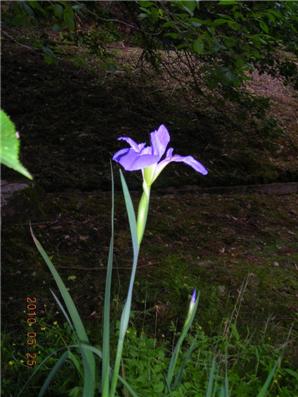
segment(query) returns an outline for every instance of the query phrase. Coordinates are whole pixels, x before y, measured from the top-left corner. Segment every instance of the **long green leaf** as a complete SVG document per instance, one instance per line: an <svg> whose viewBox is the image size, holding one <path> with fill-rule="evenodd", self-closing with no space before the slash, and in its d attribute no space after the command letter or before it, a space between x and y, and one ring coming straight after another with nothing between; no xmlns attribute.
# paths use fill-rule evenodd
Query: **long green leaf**
<svg viewBox="0 0 298 397"><path fill-rule="evenodd" d="M96 355L101 359L102 359L102 352L98 349L93 346L82 344L81 343L81 347L92 352ZM138 397L138 395L136 393L128 383L119 375L118 376L119 381L125 386L125 387L133 397Z"/></svg>
<svg viewBox="0 0 298 397"><path fill-rule="evenodd" d="M16 396L17 397L21 396L27 387L28 385L34 377L39 371L44 364L53 356L57 354L57 353L69 348L71 346L67 346L67 347L60 348L56 350L51 353L39 364L35 367L32 373ZM77 347L77 345L74 346Z"/></svg>
<svg viewBox="0 0 298 397"><path fill-rule="evenodd" d="M63 353L63 354L55 364L54 366L49 373L38 395L38 397L43 397L47 390L51 382L52 381L59 370L63 365L68 358L69 356L69 352L67 351Z"/></svg>
<svg viewBox="0 0 298 397"><path fill-rule="evenodd" d="M69 350L69 358L73 364L73 365L77 371L80 375L81 376L83 377L83 374L81 364L77 357Z"/></svg>
<svg viewBox="0 0 298 397"><path fill-rule="evenodd" d="M212 397L214 392L215 386L214 386L216 379L216 361L214 356L213 358L209 374L208 378L208 382L206 394L206 397Z"/></svg>
<svg viewBox="0 0 298 397"><path fill-rule="evenodd" d="M67 321L69 325L72 330L73 332L74 330L74 328L72 323L64 307L57 296L56 295L53 290L50 289L50 291L52 294L56 302L63 314Z"/></svg>
<svg viewBox="0 0 298 397"><path fill-rule="evenodd" d="M120 175L123 193L124 195L125 203L128 216L130 229L133 248L133 259L132 268L129 286L126 301L121 315L119 335L118 341L115 361L111 384L110 397L114 397L116 390L119 374L121 359L122 355L125 336L128 326L130 315L133 289L138 260L139 248L137 232L136 218L132 200L124 177L120 169Z"/></svg>
<svg viewBox="0 0 298 397"><path fill-rule="evenodd" d="M183 373L187 364L191 359L191 356L194 350L197 348L198 344L197 340L194 340L189 347L185 353L182 360L182 365L181 363L179 370L178 368L177 374L175 378L175 380L173 384L173 389L175 390L181 383Z"/></svg>
<svg viewBox="0 0 298 397"><path fill-rule="evenodd" d="M279 357L268 375L268 376L263 386L257 396L258 397L264 397L266 396L275 374L279 367L281 362L281 357Z"/></svg>
<svg viewBox="0 0 298 397"><path fill-rule="evenodd" d="M128 216L131 235L132 242L133 246L133 250L134 256L137 256L139 252L139 246L137 234L137 223L133 204L124 176L121 170L120 171L120 175L122 188L124 196L126 208Z"/></svg>
<svg viewBox="0 0 298 397"><path fill-rule="evenodd" d="M109 249L107 269L105 288L104 302L103 325L103 332L102 355L103 353L102 362L102 397L109 397L109 386L110 364L110 309L111 289L112 275L113 261L114 239L114 184L113 169L111 164L111 179L112 195L111 218L111 235Z"/></svg>
<svg viewBox="0 0 298 397"><path fill-rule="evenodd" d="M226 361L226 368L225 372L224 389L224 397L228 397L230 396L229 385L228 371L227 364L228 366L227 362L227 358Z"/></svg>
<svg viewBox="0 0 298 397"><path fill-rule="evenodd" d="M76 332L78 339L82 342L89 344L89 340L86 332L76 307L64 283L49 257L44 249L40 243L35 236L32 229L30 224L31 234L34 242L39 252L43 258L54 278L63 299ZM95 385L95 361L93 355L89 352L85 352L84 349L81 353L82 355L84 370L84 376L83 397L91 397L94 395Z"/></svg>

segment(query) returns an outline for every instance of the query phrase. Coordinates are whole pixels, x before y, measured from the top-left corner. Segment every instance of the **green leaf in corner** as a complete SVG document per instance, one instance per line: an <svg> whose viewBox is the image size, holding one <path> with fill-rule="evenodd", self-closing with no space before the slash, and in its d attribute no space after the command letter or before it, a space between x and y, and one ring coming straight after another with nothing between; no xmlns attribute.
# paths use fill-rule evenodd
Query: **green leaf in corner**
<svg viewBox="0 0 298 397"><path fill-rule="evenodd" d="M65 25L70 31L74 31L75 27L75 17L72 6L70 4L66 4L65 7L63 16Z"/></svg>
<svg viewBox="0 0 298 397"><path fill-rule="evenodd" d="M17 134L15 126L8 116L5 112L1 110L0 115L0 162L8 167L13 169L18 172L30 179L33 179L31 175L21 163L19 160L19 155L20 143Z"/></svg>
<svg viewBox="0 0 298 397"><path fill-rule="evenodd" d="M196 39L193 43L193 49L196 53L200 55L203 54L204 54L205 50L204 48L204 44L201 38Z"/></svg>

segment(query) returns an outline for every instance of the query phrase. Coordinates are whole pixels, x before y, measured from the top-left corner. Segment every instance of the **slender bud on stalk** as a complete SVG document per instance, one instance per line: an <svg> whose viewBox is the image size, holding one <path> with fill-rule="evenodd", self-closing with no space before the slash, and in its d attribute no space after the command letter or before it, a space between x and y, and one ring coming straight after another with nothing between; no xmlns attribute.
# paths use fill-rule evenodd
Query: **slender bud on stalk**
<svg viewBox="0 0 298 397"><path fill-rule="evenodd" d="M192 294L191 303L194 304L195 304L196 300L196 289L194 289Z"/></svg>
<svg viewBox="0 0 298 397"><path fill-rule="evenodd" d="M196 289L194 289L192 294L190 302L189 307L188 313L186 321L191 318L194 311L195 309L196 311L196 306L197 296Z"/></svg>

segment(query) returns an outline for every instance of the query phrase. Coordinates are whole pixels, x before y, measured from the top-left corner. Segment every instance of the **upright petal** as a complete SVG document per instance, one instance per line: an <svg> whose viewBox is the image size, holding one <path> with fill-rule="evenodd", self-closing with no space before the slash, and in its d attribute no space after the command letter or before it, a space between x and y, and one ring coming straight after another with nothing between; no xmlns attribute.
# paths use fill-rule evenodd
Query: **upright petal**
<svg viewBox="0 0 298 397"><path fill-rule="evenodd" d="M131 147L132 148L137 152L138 152L143 148L144 148L146 144L145 143L139 144L137 143L132 139L128 137L119 137L118 140L121 140L127 142Z"/></svg>
<svg viewBox="0 0 298 397"><path fill-rule="evenodd" d="M142 154L138 153L133 149L121 149L113 156L113 160L117 162L121 165L122 165L125 170L130 171L141 170L157 162L158 160L158 156L156 156L149 154Z"/></svg>
<svg viewBox="0 0 298 397"><path fill-rule="evenodd" d="M168 144L170 140L170 136L167 129L164 125L161 125L158 130L151 133L150 135L152 151L152 154L160 156L159 157L160 160L161 158L165 152Z"/></svg>

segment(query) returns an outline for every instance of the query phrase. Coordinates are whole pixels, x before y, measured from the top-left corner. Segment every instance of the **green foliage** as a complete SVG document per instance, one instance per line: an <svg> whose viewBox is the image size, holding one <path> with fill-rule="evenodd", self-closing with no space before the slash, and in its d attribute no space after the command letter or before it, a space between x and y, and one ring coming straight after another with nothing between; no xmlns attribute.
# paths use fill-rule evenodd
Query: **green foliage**
<svg viewBox="0 0 298 397"><path fill-rule="evenodd" d="M279 73L288 80L297 84L297 68L296 61L290 57L281 56L281 52L290 51L297 55L298 51L297 43L298 9L298 2L251 2L226 0L206 2L190 1L141 1L118 3L116 7L103 5L99 2L65 1L46 2L40 1L25 1L13 2L5 7L4 20L13 25L34 25L50 27L54 31L70 37L72 41L87 45L90 50L102 59L106 59L108 67L114 68L115 63L106 49L108 43L121 40L120 28L123 24L133 27L129 40L143 47L145 58L157 67L161 60L158 50L173 50L187 55L188 68L199 88L201 80L211 89L222 89L228 91L231 87L238 88L247 78L247 72L256 66L261 71L273 74ZM52 58L48 50L45 54L45 60L50 63ZM117 19L123 13L124 21ZM130 23L125 22L128 13ZM194 59L189 58L190 54Z"/></svg>
<svg viewBox="0 0 298 397"><path fill-rule="evenodd" d="M25 176L30 179L32 179L31 175L21 163L19 159L19 155L20 143L17 134L15 126L8 116L5 112L1 110L0 115L1 140L0 145L0 163L5 165L10 168L11 168Z"/></svg>
<svg viewBox="0 0 298 397"><path fill-rule="evenodd" d="M70 43L87 47L91 53L99 57L106 68L111 70L115 69L115 62L111 53L107 49L107 45L120 39L117 29L114 24L109 21L102 23L102 15L106 15L99 7L94 13L92 4L84 2L57 1L53 2L41 1L17 1L7 5L4 9L3 16L4 21L10 26L15 26L36 27L43 31L43 39L37 43L33 41L31 45L35 48L42 50L44 61L49 64L57 62L57 55L60 51L60 44ZM51 31L59 34L60 40L53 41L50 35ZM88 26L91 19L92 23ZM83 24L83 29L80 28Z"/></svg>
<svg viewBox="0 0 298 397"><path fill-rule="evenodd" d="M10 26L37 27L41 27L44 31L44 37L41 43L32 43L31 45L36 48L41 49L45 63L52 64L57 61L55 50L56 50L56 46L50 43L51 41L46 33L44 28L48 28L55 32L60 32L62 36L66 32L72 35L76 28L76 21L81 12L81 9L84 8L82 4L72 4L72 2L64 1L57 1L53 2L47 1L16 1L6 5L4 9L3 16L4 21Z"/></svg>
<svg viewBox="0 0 298 397"><path fill-rule="evenodd" d="M182 363L178 372L175 377L174 382L173 379L176 371L177 363L178 359L181 352L182 345L189 332L196 314L197 309L199 301L199 299L194 297L194 301L193 302L193 296L190 304L189 311L182 329L181 334L178 339L175 347L172 353L168 368L166 380L166 385L169 393L177 388L181 384L181 380L183 373L185 367L190 360L191 362L191 355L196 343L192 344L189 349L185 355L185 359Z"/></svg>
<svg viewBox="0 0 298 397"><path fill-rule="evenodd" d="M297 68L294 62L288 61L286 67L281 64L279 50L288 49L297 53L298 4L293 2L255 2L221 1L217 2L175 1L164 2L138 1L139 9L139 19L141 27L144 51L150 51L152 59L152 52L161 49L174 49L195 55L200 63L204 79L210 88L239 87L247 77L247 71L251 70L253 66L258 68L262 71L268 71L272 73L278 71L288 78L297 75Z"/></svg>
<svg viewBox="0 0 298 397"><path fill-rule="evenodd" d="M39 371L35 376L34 383L41 385L51 370L59 360L59 354L66 350L66 344L72 345L75 341L73 335L67 323L61 323L52 319L58 316L53 317L49 312L45 318L38 318L37 323L34 329L38 335L36 339L37 342L35 350L38 358L38 362L42 362L47 357L49 357ZM26 329L22 334L4 330L2 341L2 368L4 376L2 383L2 387L5 392L5 396L14 397L19 393L34 370L27 367L24 346L24 335L26 335ZM56 378L49 387L49 390L53 396L61 396L72 395L76 389L82 390L80 383L73 376L75 368L71 360L68 360L61 372L57 374ZM36 396L36 386L29 384L26 390L26 395L31 396ZM78 361L79 356L74 352L73 354Z"/></svg>
<svg viewBox="0 0 298 397"><path fill-rule="evenodd" d="M59 304L60 308L63 312L71 327L75 332L79 346L79 351L82 357L82 361L84 370L84 374L83 381L84 381L83 392L83 397L90 397L94 395L95 385L95 360L93 354L82 347L81 344L89 344L89 340L85 329L76 307L64 283L55 268L51 260L39 242L34 235L32 229L31 230L32 237L40 254L43 258L56 282L66 307L66 311L61 304ZM68 357L66 355L59 366L60 367ZM53 373L56 373L56 368L54 366Z"/></svg>
<svg viewBox="0 0 298 397"><path fill-rule="evenodd" d="M187 341L189 347L195 342L195 348L192 354L192 359L187 363L180 386L168 395L172 397L193 396L205 396L208 384L218 391L225 385L225 373L227 365L228 381L232 396L255 397L260 392L277 361L280 353L265 341L259 344L254 343L250 338L244 339L239 335L234 324L232 335L228 338L221 336L208 337L198 325ZM124 364L126 378L139 394L146 397L167 395L163 377L171 352L171 347L143 334L139 334L134 328L129 328L127 335L127 343L124 353ZM275 374L268 396L294 396L297 389L295 382L296 373L288 368L286 362ZM212 376L216 380L217 386L211 383ZM180 357L179 365L184 357ZM212 365L214 366L212 375ZM179 334L174 335L178 338Z"/></svg>
<svg viewBox="0 0 298 397"><path fill-rule="evenodd" d="M191 396L189 397L205 396L212 362L212 357L216 357L216 378L219 385L224 381L226 364L229 382L229 387L232 392L230 396L255 397L264 385L268 375L280 356L280 352L272 346L268 338L258 343L254 342L253 336L244 338L238 332L236 326L232 325L230 338L222 336L207 336L200 326L196 325L186 341L184 352L195 342L195 348L192 353L192 360L187 362L180 384L169 396L176 397ZM131 326L126 333L126 342L123 354L123 375L140 397L162 397L166 396L165 375L173 347L168 343L158 340L141 333ZM23 352L23 334L14 335L4 331L2 336L3 390L7 397L16 396L16 390L20 390L28 377L28 373ZM57 349L64 349L68 345L74 344L73 336L67 323L53 322L49 317L44 320L39 320L38 327L39 338L37 348L40 362L50 355ZM82 395L82 386L74 371L82 371L79 355L74 350L72 360L68 359L48 389L52 396L65 396L73 397ZM298 393L297 371L285 360L275 374L270 386L268 397L293 397ZM53 354L41 369L35 380L35 384L41 384L58 361L62 351L57 354ZM29 385L26 391L26 397L36 396L36 387ZM173 332L173 339L177 340L179 333ZM178 360L178 367L182 364L183 355ZM124 388L118 392L124 392Z"/></svg>
<svg viewBox="0 0 298 397"><path fill-rule="evenodd" d="M4 15L6 22L14 26L26 26L37 25L40 23L51 25L54 31L59 31L66 29L74 31L76 24L76 15L79 14L84 5L80 4L72 4L72 2L64 1L57 1L53 2L47 1L17 1L7 5Z"/></svg>

